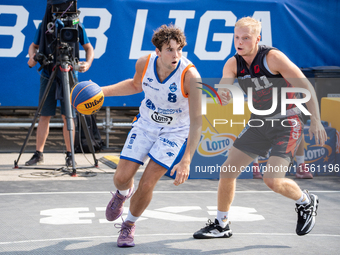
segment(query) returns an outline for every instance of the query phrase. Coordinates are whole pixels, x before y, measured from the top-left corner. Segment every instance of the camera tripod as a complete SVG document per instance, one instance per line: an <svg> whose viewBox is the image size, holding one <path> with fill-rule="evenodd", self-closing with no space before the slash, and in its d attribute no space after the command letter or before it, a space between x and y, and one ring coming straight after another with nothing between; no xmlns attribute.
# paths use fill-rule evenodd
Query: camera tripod
<svg viewBox="0 0 340 255"><path fill-rule="evenodd" d="M72 110L70 100L70 81L72 81L72 87L75 83L75 79L78 79L74 75L74 71L72 66L74 62L71 56L71 60L68 53L73 49L68 46L63 46L59 49L59 53L54 67L46 88L37 109L33 120L25 140L19 154L18 158L14 162L14 168L25 168L23 167L18 167L18 163L23 152L32 133L35 126L37 120L40 116L42 108L46 100L48 94L59 70L61 71L61 78L63 90L63 94L65 110L65 114L67 125L67 129L69 132L70 138L70 142L72 158L72 172L69 174L72 176L77 176L75 164L74 153L73 128L73 121ZM95 156L94 148L93 147L85 117L83 114L77 113L86 138L87 144L89 145L89 149L93 156L94 162L94 166L98 168L98 161ZM49 63L45 59L40 69L45 65ZM40 169L52 169L50 168L37 168ZM93 166L89 167L81 167L84 168L92 168Z"/></svg>

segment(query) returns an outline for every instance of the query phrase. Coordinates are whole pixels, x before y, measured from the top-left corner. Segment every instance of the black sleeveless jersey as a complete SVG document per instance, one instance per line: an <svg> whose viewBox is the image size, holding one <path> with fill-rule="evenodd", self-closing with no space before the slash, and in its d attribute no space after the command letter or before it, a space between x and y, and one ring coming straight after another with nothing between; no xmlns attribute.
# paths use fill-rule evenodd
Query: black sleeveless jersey
<svg viewBox="0 0 340 255"><path fill-rule="evenodd" d="M272 114L263 116L252 114L251 118L264 118L271 117L277 114L281 114L281 87L292 87L290 83L283 78L281 74L274 75L270 73L267 69L264 64L264 59L267 54L271 50L276 50L278 49L269 46L259 45L258 48L258 52L254 59L249 68L247 66L245 61L242 56L241 56L236 53L234 56L237 61L237 76L239 84L243 91L248 95L247 89L247 88L251 86L253 95L252 97L253 103L254 108L258 110L267 110L271 108L273 103L273 97L272 88L275 87L277 88L277 105L276 109ZM295 93L288 93L286 98L294 98L296 97ZM295 106L293 105L287 105L287 110ZM248 96L248 100L252 99Z"/></svg>

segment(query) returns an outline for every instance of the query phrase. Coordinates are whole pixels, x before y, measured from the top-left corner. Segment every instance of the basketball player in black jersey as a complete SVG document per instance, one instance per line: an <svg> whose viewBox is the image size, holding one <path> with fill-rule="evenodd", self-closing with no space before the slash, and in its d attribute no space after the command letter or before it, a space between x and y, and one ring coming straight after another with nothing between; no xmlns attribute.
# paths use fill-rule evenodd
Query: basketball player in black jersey
<svg viewBox="0 0 340 255"><path fill-rule="evenodd" d="M253 105L256 110L269 110L273 103L273 89L277 88L278 108L268 116L260 116L253 113L250 119L258 119L259 124L253 121L251 126L260 126L256 127L246 126L235 141L233 146L230 150L228 158L221 168L227 171L221 171L218 189L218 201L217 216L214 222L210 220L205 227L194 233L194 238L201 239L230 237L232 233L229 227L228 213L235 194L236 180L242 169L247 166L259 155L264 156L271 149L266 171L263 176L263 181L271 190L295 201L298 218L296 229L298 235L306 235L314 228L316 211L318 204L318 196L310 194L306 190L302 191L295 181L284 177L295 155L296 151L301 140L301 135L303 131L303 124L300 111L295 105L288 105L286 115L281 115L280 98L281 88L292 86L307 89L311 95L311 99L306 103L308 110L311 114L311 123L309 131L310 137L315 137L316 144L323 146L327 138L325 130L321 123L317 98L314 89L298 67L294 64L280 51L271 47L259 45L261 28L261 23L253 18L247 17L241 19L235 24L234 35L234 43L237 53L227 61L223 69L223 77L220 84L233 84L236 77L242 89L247 93L247 88L252 87L252 95ZM231 98L230 90L219 89L223 104L227 104ZM286 125L295 127L284 127L281 123L285 118ZM286 95L291 98L296 97L295 93ZM237 171L228 171L228 169L237 169ZM261 119L264 123L261 127Z"/></svg>

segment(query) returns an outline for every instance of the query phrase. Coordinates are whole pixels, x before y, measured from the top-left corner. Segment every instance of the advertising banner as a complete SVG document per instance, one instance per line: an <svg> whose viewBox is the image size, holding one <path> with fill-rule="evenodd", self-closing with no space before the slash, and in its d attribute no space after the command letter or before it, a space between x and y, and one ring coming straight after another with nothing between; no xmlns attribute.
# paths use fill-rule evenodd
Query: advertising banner
<svg viewBox="0 0 340 255"><path fill-rule="evenodd" d="M309 127L307 124L304 128L304 135L305 139L304 143L305 149L304 151L305 163L311 173L316 176L338 175L340 170L339 167L340 166L336 161L336 145L337 141L336 134L336 128L326 127L325 128L327 135L327 140L324 146L316 145L314 137L311 139L309 135ZM270 153L269 153L268 157L259 157L260 169L266 166ZM297 165L295 161L294 164L290 169L289 173L286 175L295 175L297 171Z"/></svg>
<svg viewBox="0 0 340 255"><path fill-rule="evenodd" d="M134 76L136 59L155 50L150 40L154 31L163 24L168 24L172 23L183 29L186 35L188 45L183 48L184 53L196 66L202 77L210 78L221 77L223 66L227 58L235 54L233 43L233 31L235 22L242 17L250 16L262 21L262 38L260 43L276 47L282 51L300 68L315 66L334 66L339 65L340 53L337 49L340 36L338 25L338 15L340 11L340 6L337 1L329 1L313 0L309 1L295 0L280 0L276 1L264 0L228 0L224 1L216 0L205 1L181 0L166 1L150 0L100 0L96 1L84 0L79 0L78 5L80 21L84 24L88 36L95 50L95 58L89 71L79 75L79 81L92 80L101 86L110 85ZM31 69L27 67L28 49L34 38L35 32L45 13L46 1L34 0L29 1L19 0L2 0L0 4L0 59L1 81L0 107L17 107L38 106L39 80L38 66ZM104 106L122 107L127 106L137 107L144 96L140 94L131 96L105 98ZM80 47L80 58L84 61L85 54L84 50Z"/></svg>

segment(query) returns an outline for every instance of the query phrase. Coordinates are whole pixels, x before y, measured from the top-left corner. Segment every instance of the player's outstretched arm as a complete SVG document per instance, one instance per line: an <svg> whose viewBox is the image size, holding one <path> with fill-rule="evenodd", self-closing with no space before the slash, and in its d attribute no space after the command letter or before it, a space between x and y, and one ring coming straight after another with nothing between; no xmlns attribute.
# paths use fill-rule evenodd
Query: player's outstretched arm
<svg viewBox="0 0 340 255"><path fill-rule="evenodd" d="M103 92L105 97L110 96L123 96L135 94L142 92L142 78L144 67L147 61L147 56L145 56L138 59L135 67L136 71L133 79L128 79L109 86L102 87Z"/></svg>
<svg viewBox="0 0 340 255"><path fill-rule="evenodd" d="M223 70L223 76L221 80L220 79L220 84L231 85L233 84L236 77L236 59L233 57L229 59L228 60L225 64ZM225 88L218 88L218 90L217 91L221 99L222 103L222 105L227 105L231 99L231 94L229 90Z"/></svg>

